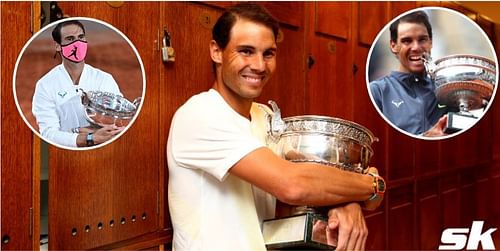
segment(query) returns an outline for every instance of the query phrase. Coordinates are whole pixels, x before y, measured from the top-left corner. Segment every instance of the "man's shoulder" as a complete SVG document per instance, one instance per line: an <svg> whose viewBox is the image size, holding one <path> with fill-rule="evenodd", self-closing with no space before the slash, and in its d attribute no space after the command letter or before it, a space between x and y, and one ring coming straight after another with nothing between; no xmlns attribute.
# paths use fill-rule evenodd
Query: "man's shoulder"
<svg viewBox="0 0 500 251"><path fill-rule="evenodd" d="M60 76L61 70L64 70L62 64L58 64L60 65L57 65L51 69L41 77L38 81L39 85L40 84L47 82L53 82L54 80L54 78L59 78Z"/></svg>
<svg viewBox="0 0 500 251"><path fill-rule="evenodd" d="M195 112L198 113L204 113L207 109L212 108L213 108L213 104L216 103L215 97L213 92L211 91L205 91L194 95L187 99L185 103L180 106L176 113L176 114L191 113Z"/></svg>
<svg viewBox="0 0 500 251"><path fill-rule="evenodd" d="M389 74L377 79L370 82L370 85L374 85L377 86L382 87L389 84L390 83L392 78L391 75L392 74Z"/></svg>
<svg viewBox="0 0 500 251"><path fill-rule="evenodd" d="M93 65L85 64L84 66L84 70L85 70L92 74L93 75L99 75L103 76L104 75L110 77L112 77L113 76L109 73L97 68L92 66Z"/></svg>

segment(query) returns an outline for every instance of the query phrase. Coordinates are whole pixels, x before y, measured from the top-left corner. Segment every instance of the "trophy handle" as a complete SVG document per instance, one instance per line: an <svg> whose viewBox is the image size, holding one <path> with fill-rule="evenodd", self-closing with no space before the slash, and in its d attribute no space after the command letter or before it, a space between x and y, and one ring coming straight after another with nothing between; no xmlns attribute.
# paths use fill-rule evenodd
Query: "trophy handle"
<svg viewBox="0 0 500 251"><path fill-rule="evenodd" d="M424 54L422 56L422 60L424 63L426 71L431 79L434 80L436 76L435 73L437 66L433 61L432 56L431 58L430 53L424 52Z"/></svg>
<svg viewBox="0 0 500 251"><path fill-rule="evenodd" d="M284 131L285 127L285 123L282 119L280 110L276 103L272 100L267 101L271 106L273 111L273 115L271 116L269 120L270 130L270 134L274 137L279 137Z"/></svg>
<svg viewBox="0 0 500 251"><path fill-rule="evenodd" d="M88 106L91 102L89 98L87 93L81 88L78 88L78 91L81 92L81 101L84 106Z"/></svg>
<svg viewBox="0 0 500 251"><path fill-rule="evenodd" d="M142 98L140 97L138 97L134 99L132 103L136 108L137 109L142 101Z"/></svg>

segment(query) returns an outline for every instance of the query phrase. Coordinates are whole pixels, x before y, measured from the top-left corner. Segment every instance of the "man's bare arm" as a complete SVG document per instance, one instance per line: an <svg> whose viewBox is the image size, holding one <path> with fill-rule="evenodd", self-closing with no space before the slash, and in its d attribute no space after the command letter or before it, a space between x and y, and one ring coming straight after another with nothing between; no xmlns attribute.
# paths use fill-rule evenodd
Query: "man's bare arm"
<svg viewBox="0 0 500 251"><path fill-rule="evenodd" d="M251 183L272 194L278 199L288 204L295 205L324 206L354 201L365 201L374 193L373 182L373 177L366 175L345 171L336 168L318 164L310 163L295 163L282 159L275 154L268 148L263 147L253 151L239 161L230 169L230 173L239 177Z"/></svg>

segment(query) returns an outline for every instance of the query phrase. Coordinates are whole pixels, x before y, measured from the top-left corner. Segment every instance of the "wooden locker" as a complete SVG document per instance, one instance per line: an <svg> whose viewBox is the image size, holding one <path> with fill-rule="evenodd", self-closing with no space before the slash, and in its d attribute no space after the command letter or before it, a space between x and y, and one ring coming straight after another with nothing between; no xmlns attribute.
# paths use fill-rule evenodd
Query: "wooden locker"
<svg viewBox="0 0 500 251"><path fill-rule="evenodd" d="M1 250L28 250L37 249L39 244L38 234L34 224L38 214L34 194L36 187L33 178L34 174L32 168L36 160L33 155L33 135L22 119L18 111L14 100L12 79L16 60L23 46L28 40L31 35L32 18L31 14L32 2L4 3L0 3L1 9L1 28L2 32L1 41L2 46L1 53L1 73L2 77L1 86L1 120L0 124L1 130L0 140L1 144L1 229Z"/></svg>
<svg viewBox="0 0 500 251"><path fill-rule="evenodd" d="M127 2L117 6L112 6L105 2L62 2L58 4L65 15L96 18L112 25L124 33L136 47L143 61L146 77L146 92L141 111L134 123L127 132L110 144L94 150L84 151L71 151L50 147L49 162L50 173L49 179L49 249L88 249L126 240L165 228L167 223L165 207L165 147L160 145L159 110L159 86L169 84L159 79L159 67L162 63L158 56L159 3L151 2L147 3ZM140 16L149 18L132 18Z"/></svg>

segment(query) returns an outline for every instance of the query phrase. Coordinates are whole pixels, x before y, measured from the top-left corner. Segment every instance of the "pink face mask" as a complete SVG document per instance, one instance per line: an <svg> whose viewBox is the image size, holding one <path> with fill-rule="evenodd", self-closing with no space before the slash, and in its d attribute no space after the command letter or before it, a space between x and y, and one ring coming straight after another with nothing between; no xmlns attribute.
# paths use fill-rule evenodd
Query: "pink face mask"
<svg viewBox="0 0 500 251"><path fill-rule="evenodd" d="M63 57L73 62L77 63L81 62L85 59L87 50L87 43L86 41L76 40L71 43L64 45L61 46L62 52Z"/></svg>

